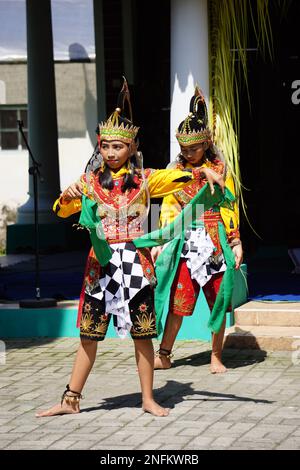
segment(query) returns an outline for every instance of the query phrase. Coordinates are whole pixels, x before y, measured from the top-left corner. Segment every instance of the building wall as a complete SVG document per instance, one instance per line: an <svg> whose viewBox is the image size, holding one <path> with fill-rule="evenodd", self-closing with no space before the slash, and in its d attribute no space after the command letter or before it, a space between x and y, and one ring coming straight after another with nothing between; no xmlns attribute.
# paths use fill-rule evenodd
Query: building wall
<svg viewBox="0 0 300 470"><path fill-rule="evenodd" d="M95 64L89 62L79 63L55 63L55 70L59 143L60 181L62 189L78 178L83 171L96 143L95 130L97 125ZM27 152L20 150L0 150L0 172L1 176L0 195L0 207L6 204L21 204L26 201L28 188L28 161ZM23 63L16 64L12 63L2 63L0 67L0 79L1 87L0 104L27 104L27 65Z"/></svg>

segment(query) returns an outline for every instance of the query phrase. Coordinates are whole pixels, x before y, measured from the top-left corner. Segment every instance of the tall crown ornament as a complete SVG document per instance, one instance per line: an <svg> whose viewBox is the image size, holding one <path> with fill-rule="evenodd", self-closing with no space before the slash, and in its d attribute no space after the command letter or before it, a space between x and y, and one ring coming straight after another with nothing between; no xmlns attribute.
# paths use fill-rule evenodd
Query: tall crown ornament
<svg viewBox="0 0 300 470"><path fill-rule="evenodd" d="M128 144L132 143L135 139L138 133L139 127L133 125L132 120L132 111L130 99L130 94L127 82L124 76L123 78L124 82L121 90L118 97L117 106L113 113L109 117L106 121L101 122L99 125L99 135L98 139L99 143L103 140L109 141L118 140ZM126 103L129 111L129 119L123 115Z"/></svg>
<svg viewBox="0 0 300 470"><path fill-rule="evenodd" d="M194 95L190 102L190 111L187 117L179 126L176 132L176 137L178 141L181 146L189 146L195 144L206 142L210 145L212 142L212 134L208 126L208 114L204 96L202 92L198 86L196 85Z"/></svg>

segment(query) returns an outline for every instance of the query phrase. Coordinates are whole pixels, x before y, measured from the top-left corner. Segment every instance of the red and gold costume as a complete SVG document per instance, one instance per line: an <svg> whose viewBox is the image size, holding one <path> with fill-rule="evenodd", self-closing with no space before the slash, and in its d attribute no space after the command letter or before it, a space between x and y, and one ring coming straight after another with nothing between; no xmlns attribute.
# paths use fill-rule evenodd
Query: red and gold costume
<svg viewBox="0 0 300 470"><path fill-rule="evenodd" d="M142 225L148 214L147 200L148 196L156 198L167 196L191 184L195 178L200 179L200 172L198 168L189 172L178 169L162 170L146 169L138 173L135 177L137 187L125 192L121 191L124 174L130 172L125 164L117 173L111 173L114 185L113 189L109 190L102 187L99 181L99 171L88 175L84 174L80 179L83 184L83 192L91 199L96 201L105 237L113 251L114 256L121 252L121 267L124 273L130 277L127 289L134 289L131 298L127 298L131 316L131 326L128 317L126 324L119 328L123 337L125 331L130 329L132 338L149 337L156 337L155 315L152 303L153 291L156 281L154 269L149 249L136 249L131 241L143 234ZM108 296L108 292L101 296L101 292L107 291L107 286L101 288L104 277L112 272L112 262L105 268L101 267L92 248L89 253L85 273L77 324L80 328L81 336L97 340L104 339L111 313L108 309L104 299ZM54 204L54 209L58 216L65 218L81 210L81 199L74 199L66 204L61 196ZM140 269L139 274L132 271L133 262L136 269ZM136 256L125 261L134 252ZM139 282L136 286L132 286L133 281ZM112 309L120 308L114 304ZM101 310L101 315L95 313ZM143 291L145 296L139 295Z"/></svg>
<svg viewBox="0 0 300 470"><path fill-rule="evenodd" d="M237 206L235 202L234 210L222 207L214 207L204 213L200 218L214 246L214 252L209 261L211 276L206 283L202 285L204 293L210 309L212 309L222 278L222 273L226 268L219 239L218 222L222 222L225 227L229 243L234 239L239 238L239 215ZM182 257L179 263L178 269L172 287L169 312L183 316L188 316L192 314L194 309L201 286L196 280L191 278L191 274L187 266L187 260ZM180 212L190 201L206 183L206 179L199 179L194 181L188 186L164 198L161 210L161 225L164 226L172 222ZM224 175L225 164L221 161L215 158L214 162L207 161L200 167L207 167L212 169L219 174ZM234 195L234 185L232 177L228 175L225 179L225 185ZM192 168L189 163L183 164L178 162L173 166L175 171L186 168Z"/></svg>

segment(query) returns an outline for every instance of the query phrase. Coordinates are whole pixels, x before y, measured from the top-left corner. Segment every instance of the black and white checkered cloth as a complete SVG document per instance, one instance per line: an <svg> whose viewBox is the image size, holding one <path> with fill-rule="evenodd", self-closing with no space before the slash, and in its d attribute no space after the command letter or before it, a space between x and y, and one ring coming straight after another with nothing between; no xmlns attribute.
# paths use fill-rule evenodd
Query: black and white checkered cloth
<svg viewBox="0 0 300 470"><path fill-rule="evenodd" d="M216 258L213 254L214 252L214 245L209 234L205 230L204 226L193 229L188 229L185 234L185 240L180 258L185 258L187 261L187 266L191 275L191 278L196 280L202 288L210 279L212 275L226 270L226 265L224 257L222 253Z"/></svg>
<svg viewBox="0 0 300 470"><path fill-rule="evenodd" d="M150 283L144 275L139 256L133 243L128 242L111 244L112 256L108 265L101 269L101 274L99 288L95 289L90 295L100 300L105 296L106 313L110 313L115 316L114 321L115 328L118 336L122 338L126 337L131 328L132 324L130 317L129 303L139 291Z"/></svg>

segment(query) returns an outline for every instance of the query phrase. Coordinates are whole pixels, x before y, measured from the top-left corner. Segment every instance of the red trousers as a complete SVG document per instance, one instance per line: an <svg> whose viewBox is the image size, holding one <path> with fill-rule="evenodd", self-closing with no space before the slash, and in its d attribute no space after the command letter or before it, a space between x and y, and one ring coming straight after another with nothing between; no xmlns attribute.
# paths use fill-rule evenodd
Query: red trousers
<svg viewBox="0 0 300 470"><path fill-rule="evenodd" d="M196 280L192 279L191 278L189 271L187 267L186 260L180 259L177 272L173 282L170 298L170 307L169 311L174 314L182 316L188 316L192 315L199 293L200 287ZM210 280L205 285L203 289L210 311L212 309L218 293L224 272L213 274Z"/></svg>

